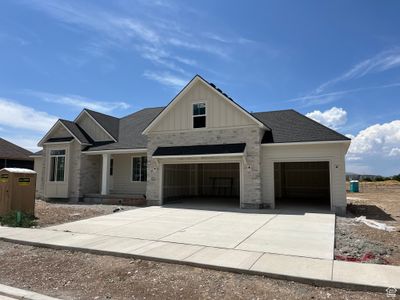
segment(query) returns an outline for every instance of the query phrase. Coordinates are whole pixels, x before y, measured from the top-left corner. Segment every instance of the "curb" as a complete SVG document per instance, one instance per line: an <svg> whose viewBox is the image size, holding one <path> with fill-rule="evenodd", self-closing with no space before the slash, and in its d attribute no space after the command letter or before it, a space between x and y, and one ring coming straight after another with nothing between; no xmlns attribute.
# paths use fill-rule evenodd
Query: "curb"
<svg viewBox="0 0 400 300"><path fill-rule="evenodd" d="M18 299L39 300L61 300L58 298L56 298L37 293L29 290L26 290L13 287L1 284L0 285L0 296L3 296L12 297L12 299Z"/></svg>
<svg viewBox="0 0 400 300"><path fill-rule="evenodd" d="M342 282L338 281L317 279L272 273L268 273L259 271L244 269L240 269L228 267L212 265L198 263L186 261L163 258L134 254L125 253L103 250L91 249L69 246L63 246L37 242L25 241L4 237L0 237L0 240L25 245L47 248L51 249L75 251L99 255L103 255L127 258L140 259L175 264L186 265L195 267L211 269L221 271L261 276L276 279L291 281L323 287L339 288L357 291L368 291L386 293L387 286L368 285L348 282Z"/></svg>

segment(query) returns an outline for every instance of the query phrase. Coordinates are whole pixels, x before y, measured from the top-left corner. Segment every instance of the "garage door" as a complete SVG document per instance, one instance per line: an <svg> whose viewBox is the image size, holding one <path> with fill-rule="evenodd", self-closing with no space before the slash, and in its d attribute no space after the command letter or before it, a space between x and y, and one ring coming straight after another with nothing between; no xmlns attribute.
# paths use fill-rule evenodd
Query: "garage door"
<svg viewBox="0 0 400 300"><path fill-rule="evenodd" d="M274 163L274 184L276 205L284 203L304 204L323 205L330 205L330 187L329 162L325 161L320 161L316 162L278 162Z"/></svg>
<svg viewBox="0 0 400 300"><path fill-rule="evenodd" d="M208 163L204 164L165 164L163 167L163 203L182 201L189 201L192 199L200 199L216 201L219 199L229 200L236 203L239 207L240 184L239 167L239 163Z"/></svg>

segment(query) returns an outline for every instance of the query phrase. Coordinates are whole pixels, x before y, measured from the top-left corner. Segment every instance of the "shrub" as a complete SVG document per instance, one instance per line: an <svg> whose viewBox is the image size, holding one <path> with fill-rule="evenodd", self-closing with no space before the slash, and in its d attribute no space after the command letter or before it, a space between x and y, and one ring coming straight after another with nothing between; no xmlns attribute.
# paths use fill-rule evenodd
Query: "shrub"
<svg viewBox="0 0 400 300"><path fill-rule="evenodd" d="M384 181L384 178L381 176L377 176L376 178L375 176L375 181L379 182Z"/></svg>
<svg viewBox="0 0 400 300"><path fill-rule="evenodd" d="M0 223L2 226L5 225L12 227L31 227L36 225L36 221L34 216L26 214L21 212L21 217L20 222L18 222L17 217L17 211L13 211L1 217L0 218Z"/></svg>
<svg viewBox="0 0 400 300"><path fill-rule="evenodd" d="M400 174L396 175L395 175L391 178L394 180L400 181Z"/></svg>

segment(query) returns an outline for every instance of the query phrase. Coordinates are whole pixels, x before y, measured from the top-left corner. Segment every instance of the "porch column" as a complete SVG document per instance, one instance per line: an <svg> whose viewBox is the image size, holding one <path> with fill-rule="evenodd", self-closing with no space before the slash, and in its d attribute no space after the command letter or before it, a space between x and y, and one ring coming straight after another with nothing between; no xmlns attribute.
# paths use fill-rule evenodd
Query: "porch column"
<svg viewBox="0 0 400 300"><path fill-rule="evenodd" d="M103 195L107 195L109 192L109 175L110 163L110 159L111 155L109 154L102 154L102 175L101 190L101 194Z"/></svg>

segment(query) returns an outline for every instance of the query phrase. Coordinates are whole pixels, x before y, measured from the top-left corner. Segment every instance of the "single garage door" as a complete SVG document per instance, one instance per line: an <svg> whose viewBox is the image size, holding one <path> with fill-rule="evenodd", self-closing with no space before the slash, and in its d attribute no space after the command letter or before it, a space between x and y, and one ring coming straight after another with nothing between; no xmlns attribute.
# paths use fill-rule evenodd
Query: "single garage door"
<svg viewBox="0 0 400 300"><path fill-rule="evenodd" d="M165 164L163 167L163 203L169 203L197 201L210 202L223 202L240 206L240 172L238 163L206 163L204 164Z"/></svg>
<svg viewBox="0 0 400 300"><path fill-rule="evenodd" d="M330 187L329 162L325 161L320 161L316 162L274 162L275 196L276 205L285 204L293 204L297 205L302 204L308 205L329 206L330 204Z"/></svg>

